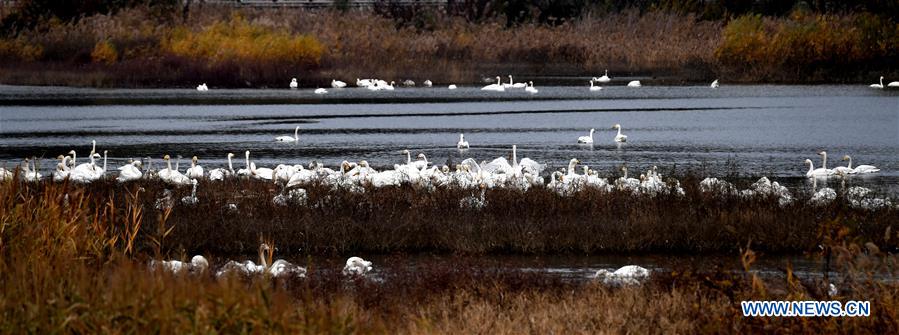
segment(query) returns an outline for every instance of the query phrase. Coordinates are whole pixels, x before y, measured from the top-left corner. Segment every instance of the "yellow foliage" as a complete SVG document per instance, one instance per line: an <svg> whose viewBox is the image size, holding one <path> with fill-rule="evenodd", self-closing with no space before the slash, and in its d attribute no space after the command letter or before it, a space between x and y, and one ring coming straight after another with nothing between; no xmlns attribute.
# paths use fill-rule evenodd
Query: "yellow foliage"
<svg viewBox="0 0 899 335"><path fill-rule="evenodd" d="M99 63L112 64L116 62L118 58L118 53L116 49L112 43L107 40L97 42L91 54L91 58L94 63Z"/></svg>
<svg viewBox="0 0 899 335"><path fill-rule="evenodd" d="M173 54L194 59L203 59L213 63L235 62L242 63L282 63L292 65L318 65L323 53L323 47L317 39L308 36L279 32L267 27L256 26L239 17L233 17L229 22L218 22L200 32L193 32L183 28L175 29L163 43L163 49Z"/></svg>
<svg viewBox="0 0 899 335"><path fill-rule="evenodd" d="M17 39L0 39L0 60L17 61L32 62L40 59L43 55L43 48L39 45L35 45L22 40L21 37Z"/></svg>

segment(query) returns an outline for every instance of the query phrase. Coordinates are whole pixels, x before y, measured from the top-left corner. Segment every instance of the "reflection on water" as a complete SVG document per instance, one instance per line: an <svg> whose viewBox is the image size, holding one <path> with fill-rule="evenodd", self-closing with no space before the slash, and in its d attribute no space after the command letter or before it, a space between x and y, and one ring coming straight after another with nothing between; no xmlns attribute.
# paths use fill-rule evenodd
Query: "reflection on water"
<svg viewBox="0 0 899 335"><path fill-rule="evenodd" d="M279 163L307 163L313 159L335 167L341 160L366 160L376 167L389 167L404 160L403 148L423 153L435 164L452 164L470 156L482 161L509 154L511 145L518 144L519 157L530 157L556 170L573 157L609 176L625 163L633 170L643 170L656 165L669 174L689 170L712 176L742 175L775 177L794 187L804 187L805 158L821 163L817 151L828 150L830 167L840 164L839 157L850 153L855 164L873 164L883 169L879 175L852 179L847 183L899 194L899 93L851 86L725 86L715 91L706 87L608 87L598 93L575 87L540 87L540 94L483 92L471 87L452 91L439 88L398 89L391 92L369 92L363 89L334 90L321 98L306 90L213 90L207 93L190 90L110 90L0 86L0 164L15 165L27 156L43 157L42 168L49 171L56 163L47 160L75 148L85 158L91 141L97 139L99 150L108 150L114 167L132 157L199 156L203 165L223 165L226 153L250 150L257 165L270 166ZM275 143L274 136L290 135L297 124L301 127L299 145ZM618 145L612 141L615 123L621 124L629 142ZM594 146L577 145L576 139L592 129L596 129ZM459 132L464 132L472 148L460 153L455 147Z"/></svg>

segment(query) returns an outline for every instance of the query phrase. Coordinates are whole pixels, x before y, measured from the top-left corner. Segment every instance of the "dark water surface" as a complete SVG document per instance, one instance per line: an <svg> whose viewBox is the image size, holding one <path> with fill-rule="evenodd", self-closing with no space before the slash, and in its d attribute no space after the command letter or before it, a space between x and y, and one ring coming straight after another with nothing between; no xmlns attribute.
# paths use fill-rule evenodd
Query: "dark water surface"
<svg viewBox="0 0 899 335"><path fill-rule="evenodd" d="M426 154L429 160L438 164L457 162L468 157L485 160L509 154L511 145L518 144L519 157L529 157L556 169L573 157L609 176L623 163L639 171L656 165L668 173L692 171L709 176L770 176L793 187L805 187L806 157L820 166L819 150L829 152L828 167L836 166L844 154L852 155L855 164L874 164L883 170L878 175L852 178L851 184L875 188L882 192L899 193L899 91L877 90L862 86L725 86L714 90L704 86L653 87L631 88L616 86L592 93L585 87L541 87L535 96L520 90L487 93L476 88L398 88L394 91L373 92L358 88L335 90L324 96L312 94L311 89L219 90L200 92L189 89L91 89L48 87L0 86L0 164L17 165L26 156L43 157L42 168L48 172L56 163L49 160L74 148L82 159L88 153L91 139L98 141L98 151L109 150L111 171L129 158L150 156L157 160L166 154L198 157L207 168L223 165L228 151L240 157L248 149L257 165L270 167L278 163L305 164L314 159L334 167L344 160L367 160L372 166L384 168L404 161L403 148ZM294 126L301 126L299 145L273 142L275 136L292 135ZM613 141L613 124L620 123L629 141L618 146ZM576 137L586 135L591 127L597 129L593 146L577 145ZM464 132L472 148L462 153L454 149L460 132ZM244 165L238 158L236 168Z"/></svg>

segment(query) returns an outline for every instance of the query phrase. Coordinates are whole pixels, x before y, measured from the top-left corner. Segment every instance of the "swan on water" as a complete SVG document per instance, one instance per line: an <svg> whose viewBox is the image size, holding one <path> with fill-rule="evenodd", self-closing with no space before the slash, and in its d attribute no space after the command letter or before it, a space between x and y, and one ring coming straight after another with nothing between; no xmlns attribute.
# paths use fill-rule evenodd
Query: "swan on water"
<svg viewBox="0 0 899 335"><path fill-rule="evenodd" d="M579 143L586 144L590 144L594 143L593 134L594 136L595 129L591 128L588 136L582 136L578 137L577 142Z"/></svg>
<svg viewBox="0 0 899 335"><path fill-rule="evenodd" d="M118 168L119 172L119 175L116 180L120 183L123 183L131 181L138 180L144 176L140 169L142 164L140 160L135 160L130 163L125 165Z"/></svg>
<svg viewBox="0 0 899 335"><path fill-rule="evenodd" d="M332 79L331 86L333 88L344 88L346 87L346 83L342 81Z"/></svg>
<svg viewBox="0 0 899 335"><path fill-rule="evenodd" d="M882 89L884 88L883 81L884 76L880 76L879 83L877 83L869 85L869 87L874 88Z"/></svg>
<svg viewBox="0 0 899 335"><path fill-rule="evenodd" d="M204 177L204 170L202 166L198 164L198 156L193 156L191 160L191 168L186 170L186 175L190 178L198 179Z"/></svg>
<svg viewBox="0 0 899 335"><path fill-rule="evenodd" d="M453 90L457 89L457 86L454 84L450 84L448 87L449 90Z"/></svg>
<svg viewBox="0 0 899 335"><path fill-rule="evenodd" d="M41 180L42 176L37 170L36 167L33 170L30 164L34 164L34 160L27 158L25 160L25 165L23 169L23 173L22 177L25 181L30 182L36 182Z"/></svg>
<svg viewBox="0 0 899 335"><path fill-rule="evenodd" d="M627 142L627 135L623 135L621 132L621 126L620 124L616 124L611 128L613 129L617 129L617 134L614 139L615 142L624 143L622 142Z"/></svg>
<svg viewBox="0 0 899 335"><path fill-rule="evenodd" d="M322 88L318 88L314 90L314 94L323 95L323 94L327 94L329 92L326 89Z"/></svg>
<svg viewBox="0 0 899 335"><path fill-rule="evenodd" d="M627 85L627 87L640 87L642 86L640 81L636 80L632 81L630 81Z"/></svg>
<svg viewBox="0 0 899 335"><path fill-rule="evenodd" d="M529 84L525 87L525 91L531 94L535 94L539 92L538 91L534 86L533 82L529 80Z"/></svg>
<svg viewBox="0 0 899 335"><path fill-rule="evenodd" d="M848 160L848 168L852 170L851 174L863 174L879 172L880 169L872 165L859 165L853 169L852 166L852 158L848 155L844 155L843 160Z"/></svg>
<svg viewBox="0 0 899 335"><path fill-rule="evenodd" d="M162 160L166 160L167 168L159 171L157 174L160 179L167 183L178 185L187 185L191 183L189 178L181 173L177 169L172 169L171 162L171 158L169 155L165 155Z"/></svg>
<svg viewBox="0 0 899 335"><path fill-rule="evenodd" d="M459 150L465 149L469 149L469 142L464 140L464 134L461 134L460 132L460 139L458 143L457 144L457 149L461 149Z"/></svg>
<svg viewBox="0 0 899 335"><path fill-rule="evenodd" d="M290 84L289 83L289 88L293 89L297 89L298 87L298 83L296 78L292 78Z"/></svg>
<svg viewBox="0 0 899 335"><path fill-rule="evenodd" d="M809 165L809 169L806 174L806 177L811 178L825 178L832 175L832 171L822 168L814 169L813 163L809 158L804 161Z"/></svg>
<svg viewBox="0 0 899 335"><path fill-rule="evenodd" d="M597 279L608 285L638 285L650 277L650 272L648 269L634 265L628 265L618 269L613 272L605 269L598 270L594 276Z"/></svg>
<svg viewBox="0 0 899 335"><path fill-rule="evenodd" d="M598 78L594 77L593 80L594 81L601 83L608 83L611 81L609 76L608 75L608 70L606 69L604 75Z"/></svg>
<svg viewBox="0 0 899 335"><path fill-rule="evenodd" d="M359 257L351 257L347 259L346 264L342 271L343 275L348 276L363 276L372 270L372 262L363 259Z"/></svg>
<svg viewBox="0 0 899 335"><path fill-rule="evenodd" d="M485 86L481 88L481 90L488 91L494 91L501 92L505 91L505 88L501 82L500 78L498 75L496 78L496 83Z"/></svg>
<svg viewBox="0 0 899 335"><path fill-rule="evenodd" d="M53 173L53 180L56 182L60 182L64 181L69 177L70 169L68 163L69 156L60 155L56 158L61 160L61 162L57 164L57 168ZM0 180L4 180L1 175Z"/></svg>
<svg viewBox="0 0 899 335"><path fill-rule="evenodd" d="M594 85L594 81L592 80L591 79L589 90L592 91L599 91L603 89L601 88L603 87Z"/></svg>
<svg viewBox="0 0 899 335"><path fill-rule="evenodd" d="M150 271L155 271L159 270L169 272L178 275L185 273L185 272L195 274L201 274L207 270L209 266L208 260L204 257L200 255L195 255L189 263L176 260L162 261L151 260L149 264Z"/></svg>
<svg viewBox="0 0 899 335"><path fill-rule="evenodd" d="M197 86L197 91L208 91L209 89L205 82L202 84Z"/></svg>
<svg viewBox="0 0 899 335"><path fill-rule="evenodd" d="M719 84L718 79L717 79L713 81L710 86L712 88L719 88Z"/></svg>
<svg viewBox="0 0 899 335"><path fill-rule="evenodd" d="M227 156L228 165L228 169L221 168L217 168L210 171L209 175L209 179L215 181L220 181L235 174L232 163L232 159L235 155L232 153L228 153Z"/></svg>
<svg viewBox="0 0 899 335"><path fill-rule="evenodd" d="M432 87L433 85L432 81L428 80L425 80L423 83L424 86L427 87Z"/></svg>
<svg viewBox="0 0 899 335"><path fill-rule="evenodd" d="M293 137L289 136L279 136L275 138L275 141L282 142L290 142L297 143L298 141L298 131L300 128L298 125L295 129L294 135Z"/></svg>
<svg viewBox="0 0 899 335"><path fill-rule="evenodd" d="M899 87L899 81L892 81L894 82L890 82L887 86L888 87Z"/></svg>
<svg viewBox="0 0 899 335"><path fill-rule="evenodd" d="M509 81L509 83L507 84L503 84L503 87L506 88L523 88L527 87L527 84L525 83L514 83L512 77L512 75L508 75Z"/></svg>

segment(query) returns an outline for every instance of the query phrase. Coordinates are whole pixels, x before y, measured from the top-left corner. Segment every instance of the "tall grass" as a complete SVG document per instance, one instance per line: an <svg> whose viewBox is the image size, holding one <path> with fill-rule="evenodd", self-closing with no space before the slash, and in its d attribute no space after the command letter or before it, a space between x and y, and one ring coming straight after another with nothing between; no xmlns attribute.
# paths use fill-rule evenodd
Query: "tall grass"
<svg viewBox="0 0 899 335"><path fill-rule="evenodd" d="M807 332L890 333L899 319L895 259L871 243L860 244L837 224L827 235L826 249L833 255L833 269L840 271L842 278L798 278L786 264L783 279L759 278L753 272L685 267L657 273L643 287L611 288L595 283L568 282L533 273L504 270L471 258L452 257L410 268L397 256L378 265L382 280L346 280L339 275L340 264L309 260L310 278L270 284L267 280L214 280L211 273L179 277L147 271L145 260L153 255L142 249L130 253L127 240L136 227L140 232L137 241L146 238L138 219L149 215L140 198L148 192L137 185L126 188L91 187L85 188L53 184L34 186L17 182L2 182L0 190L0 333L108 332L167 333L225 332L302 333L573 333L700 333L772 331ZM871 300L873 318L742 318L739 307L740 300ZM742 259L746 270L752 270L755 252L744 249ZM836 297L826 296L827 281L836 282L840 290ZM207 251L215 264L224 261ZM896 239L888 230L885 239ZM262 214L244 212L243 217Z"/></svg>
<svg viewBox="0 0 899 335"><path fill-rule="evenodd" d="M779 19L767 18L756 15L746 15L733 20L726 26L721 44L716 51L716 56L721 62L725 71L738 76L742 74L765 81L810 81L826 82L845 77L850 73L871 71L878 73L891 68L899 61L899 50L894 46L899 45L899 24L890 20L869 14L840 15L826 15L795 11L789 18Z"/></svg>

